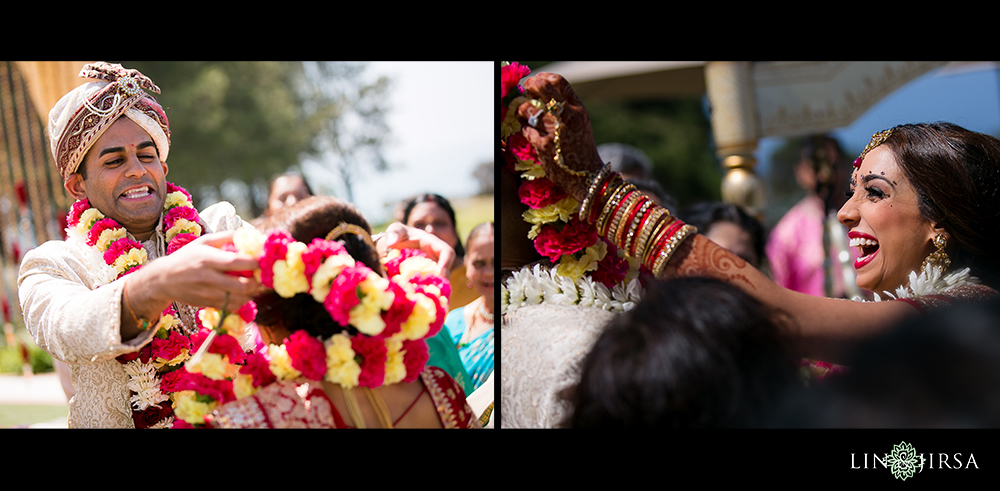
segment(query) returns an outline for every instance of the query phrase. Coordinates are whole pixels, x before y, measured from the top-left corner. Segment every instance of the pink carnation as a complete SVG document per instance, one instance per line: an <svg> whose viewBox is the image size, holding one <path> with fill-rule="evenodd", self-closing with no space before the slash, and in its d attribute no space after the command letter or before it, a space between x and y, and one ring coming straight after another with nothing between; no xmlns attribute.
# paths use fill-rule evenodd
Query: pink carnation
<svg viewBox="0 0 1000 491"><path fill-rule="evenodd" d="M422 286L432 285L438 287L444 297L451 298L451 289L450 282L447 278L437 275L420 274L410 279L411 284Z"/></svg>
<svg viewBox="0 0 1000 491"><path fill-rule="evenodd" d="M291 361L292 367L298 370L307 378L314 380L322 380L326 372L326 352L322 342L311 336L305 330L298 330L293 333L285 340L284 344Z"/></svg>
<svg viewBox="0 0 1000 491"><path fill-rule="evenodd" d="M341 253L346 253L346 249L339 242L333 241L329 241L319 238L315 238L307 247L306 251L302 255L302 260L305 266L304 271L307 279L311 281L314 274L328 257Z"/></svg>
<svg viewBox="0 0 1000 491"><path fill-rule="evenodd" d="M518 87L519 81L530 73L530 68L515 62L505 66L501 67L501 102L510 93Z"/></svg>
<svg viewBox="0 0 1000 491"><path fill-rule="evenodd" d="M255 302L251 300L242 306L237 311L237 313L243 321L249 323L254 321L256 317L257 311L257 307Z"/></svg>
<svg viewBox="0 0 1000 491"><path fill-rule="evenodd" d="M182 354L184 350L191 350L191 341L186 337L175 331L171 331L166 339L154 337L151 343L152 349L152 357L161 358L167 360L171 360Z"/></svg>
<svg viewBox="0 0 1000 491"><path fill-rule="evenodd" d="M177 186L170 182L166 182L168 194L178 191L185 195L188 201L193 203L193 200L191 196L184 188Z"/></svg>
<svg viewBox="0 0 1000 491"><path fill-rule="evenodd" d="M107 265L112 265L117 258L131 249L138 249L143 247L139 243L126 237L114 241L103 254L103 258Z"/></svg>
<svg viewBox="0 0 1000 491"><path fill-rule="evenodd" d="M394 296L393 302L388 311L382 312L381 316L386 325L379 337L385 338L393 335L400 331L402 325L410 316L414 308L415 302L407 298L405 290L393 281L389 281L389 290Z"/></svg>
<svg viewBox="0 0 1000 491"><path fill-rule="evenodd" d="M269 233L264 242L262 254L259 261L261 272L261 281L263 285L269 288L273 288L273 266L276 261L285 259L287 252L287 244L295 241L287 230L277 229Z"/></svg>
<svg viewBox="0 0 1000 491"><path fill-rule="evenodd" d="M167 248L167 254L171 254L185 245L197 239L197 236L193 234L185 232L175 235L173 239L168 243Z"/></svg>
<svg viewBox="0 0 1000 491"><path fill-rule="evenodd" d="M266 357L261 353L252 353L247 355L245 365L240 368L239 373L252 376L252 382L254 387L260 387L268 385L274 382L276 378L269 368L269 363Z"/></svg>
<svg viewBox="0 0 1000 491"><path fill-rule="evenodd" d="M121 228L121 227L115 220L108 218L104 218L97 221L88 233L87 240L87 244L91 246L95 245L100 237L100 234L105 230Z"/></svg>
<svg viewBox="0 0 1000 491"><path fill-rule="evenodd" d="M79 224L80 218L83 212L90 208L90 204L88 199L84 199L75 202L71 207L70 211L67 216L67 225L70 227L74 227Z"/></svg>
<svg viewBox="0 0 1000 491"><path fill-rule="evenodd" d="M198 224L199 218L197 211L190 207L183 206L179 206L170 209L163 217L164 230L168 230L173 227L178 220L185 219Z"/></svg>
<svg viewBox="0 0 1000 491"><path fill-rule="evenodd" d="M349 310L360 302L357 293L357 287L367 276L372 271L361 263L357 263L353 266L344 268L338 276L332 281L330 291L324 301L324 306L336 323L346 327L349 323Z"/></svg>
<svg viewBox="0 0 1000 491"><path fill-rule="evenodd" d="M169 372L161 376L160 387L163 392L177 392L181 390L179 387L184 377L187 372L183 368Z"/></svg>
<svg viewBox="0 0 1000 491"><path fill-rule="evenodd" d="M363 335L356 335L351 338L352 348L361 359L359 364L361 368L361 373L359 377L359 386L366 387L377 387L383 384L385 377L385 365L387 358L387 350L383 340Z"/></svg>
<svg viewBox="0 0 1000 491"><path fill-rule="evenodd" d="M424 369L429 358L429 352L427 344L424 340L411 341L410 339L403 342L402 349L405 351L404 356L404 365L406 368L406 375L402 382L409 383L415 381Z"/></svg>
<svg viewBox="0 0 1000 491"><path fill-rule="evenodd" d="M554 225L543 226L534 241L535 248L541 254L549 258L554 262L558 261L561 256L568 254L573 254L595 243L598 238L596 230L585 222L573 218L561 228Z"/></svg>
<svg viewBox="0 0 1000 491"><path fill-rule="evenodd" d="M556 203L565 198L567 194L555 185L555 183L548 179L540 178L541 179L524 180L521 184L518 190L520 201L531 208L538 209Z"/></svg>
<svg viewBox="0 0 1000 491"><path fill-rule="evenodd" d="M399 274L399 269L401 264L408 259L415 256L426 256L423 253L415 249L401 249L399 254L387 262L382 266L385 268L387 276L390 278Z"/></svg>
<svg viewBox="0 0 1000 491"><path fill-rule="evenodd" d="M213 341L208 351L214 353L227 357L230 363L239 365L244 363L246 355L238 340L234 336L227 334L218 334Z"/></svg>
<svg viewBox="0 0 1000 491"><path fill-rule="evenodd" d="M171 373L181 372L175 380L171 380L171 387L177 391L192 390L216 400L225 403L237 400L234 393L232 381L228 380L214 380L200 373L192 373L183 368ZM163 382L161 378L161 391Z"/></svg>
<svg viewBox="0 0 1000 491"><path fill-rule="evenodd" d="M538 162L534 148L521 133L513 133L508 140L508 148L511 154L519 160L529 162Z"/></svg>
<svg viewBox="0 0 1000 491"><path fill-rule="evenodd" d="M604 258L598 264L598 269L591 274L591 278L595 281L600 282L609 288L612 288L624 280L629 270L629 264L626 259L618 256L618 248L610 242L602 238L607 245L607 252Z"/></svg>

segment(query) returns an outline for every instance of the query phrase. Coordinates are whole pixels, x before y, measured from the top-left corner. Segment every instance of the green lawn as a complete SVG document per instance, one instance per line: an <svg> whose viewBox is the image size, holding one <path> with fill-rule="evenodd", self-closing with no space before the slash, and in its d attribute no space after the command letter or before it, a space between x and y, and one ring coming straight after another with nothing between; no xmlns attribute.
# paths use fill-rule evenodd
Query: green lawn
<svg viewBox="0 0 1000 491"><path fill-rule="evenodd" d="M49 422L60 418L65 419L68 414L68 406L64 405L0 405L0 429L27 426L33 424Z"/></svg>

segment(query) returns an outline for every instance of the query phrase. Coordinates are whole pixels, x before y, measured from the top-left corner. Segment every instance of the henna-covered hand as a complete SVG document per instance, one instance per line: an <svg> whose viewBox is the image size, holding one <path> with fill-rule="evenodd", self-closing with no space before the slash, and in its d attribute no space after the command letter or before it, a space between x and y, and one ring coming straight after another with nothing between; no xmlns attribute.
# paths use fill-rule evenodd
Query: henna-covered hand
<svg viewBox="0 0 1000 491"><path fill-rule="evenodd" d="M587 191L587 178L579 173L591 174L596 172L603 166L594 140L588 113L568 82L560 75L549 73L541 73L527 80L522 84L526 97L546 105L552 100L562 104L562 110L558 117L547 111L539 118L534 128L526 121L542 110L530 102L520 104L517 115L522 121L522 134L534 147L548 178L561 187L578 201L582 201ZM560 125L558 148L563 163L569 171L555 163L557 148L555 141L557 125Z"/></svg>

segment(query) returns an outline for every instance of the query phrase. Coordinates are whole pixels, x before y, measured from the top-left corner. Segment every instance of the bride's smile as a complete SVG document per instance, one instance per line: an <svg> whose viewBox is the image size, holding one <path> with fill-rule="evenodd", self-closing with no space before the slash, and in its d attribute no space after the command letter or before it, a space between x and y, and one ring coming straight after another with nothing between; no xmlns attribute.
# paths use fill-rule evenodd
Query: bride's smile
<svg viewBox="0 0 1000 491"><path fill-rule="evenodd" d="M907 277L911 271L918 271L924 258L934 250L932 240L941 230L921 215L916 190L905 177L891 150L885 146L878 146L870 151L852 175L850 197L838 214L839 221L849 228L850 246L858 249L859 256L855 264L858 286L878 293L885 291L893 292L897 287L906 285Z"/></svg>

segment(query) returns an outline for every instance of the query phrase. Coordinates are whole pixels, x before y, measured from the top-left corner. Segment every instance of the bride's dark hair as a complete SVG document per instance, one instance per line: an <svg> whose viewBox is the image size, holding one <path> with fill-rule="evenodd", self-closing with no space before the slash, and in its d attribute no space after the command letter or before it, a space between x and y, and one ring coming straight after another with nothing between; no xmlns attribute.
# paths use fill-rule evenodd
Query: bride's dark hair
<svg viewBox="0 0 1000 491"><path fill-rule="evenodd" d="M316 238L325 238L329 232L342 223L358 225L370 235L371 229L367 221L353 205L340 199L324 196L314 196L282 209L257 226L258 230L265 233L274 229L287 229L295 240L307 244ZM291 298L283 298L272 290L254 297L258 310L256 322L264 326L282 326L291 332L305 329L311 336L320 336L324 339L346 330L351 334L355 334L354 328L337 324L323 306L308 293L300 293ZM376 251L362 238L352 233L346 233L336 238L354 259L362 263L380 275L385 276Z"/></svg>

